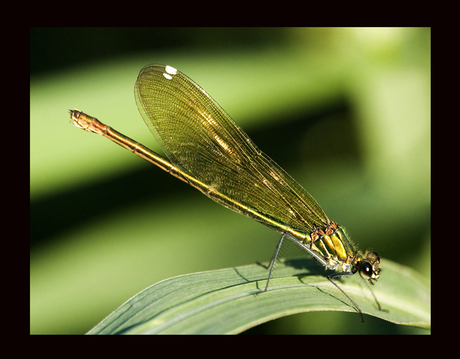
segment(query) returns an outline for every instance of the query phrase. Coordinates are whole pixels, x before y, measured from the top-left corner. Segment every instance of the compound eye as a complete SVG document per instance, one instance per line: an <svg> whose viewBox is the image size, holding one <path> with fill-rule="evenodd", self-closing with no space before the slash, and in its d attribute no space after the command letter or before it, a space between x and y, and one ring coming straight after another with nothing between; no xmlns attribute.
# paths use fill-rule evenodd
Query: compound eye
<svg viewBox="0 0 460 359"><path fill-rule="evenodd" d="M360 270L360 275L365 279L373 278L372 277L373 273L373 268L371 264L367 262L365 262L361 265Z"/></svg>

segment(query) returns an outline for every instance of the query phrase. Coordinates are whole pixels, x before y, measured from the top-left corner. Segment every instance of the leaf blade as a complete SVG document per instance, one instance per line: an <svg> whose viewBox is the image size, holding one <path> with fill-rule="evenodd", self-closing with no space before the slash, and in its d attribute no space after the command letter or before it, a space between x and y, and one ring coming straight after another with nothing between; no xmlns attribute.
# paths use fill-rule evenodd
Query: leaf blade
<svg viewBox="0 0 460 359"><path fill-rule="evenodd" d="M127 301L91 330L88 334L171 334L238 333L267 321L296 313L312 311L340 311L357 312L344 296L334 288L327 278L324 270L311 261L303 259L294 259L280 263L270 284L268 292L261 292L266 282L267 271L260 266L252 265L188 274L164 280L145 289ZM397 324L414 325L426 328L430 328L430 295L428 283L414 271L385 259L385 273L373 289L384 311L379 311L365 283L357 276L341 281L339 285L356 301L365 314L372 315Z"/></svg>

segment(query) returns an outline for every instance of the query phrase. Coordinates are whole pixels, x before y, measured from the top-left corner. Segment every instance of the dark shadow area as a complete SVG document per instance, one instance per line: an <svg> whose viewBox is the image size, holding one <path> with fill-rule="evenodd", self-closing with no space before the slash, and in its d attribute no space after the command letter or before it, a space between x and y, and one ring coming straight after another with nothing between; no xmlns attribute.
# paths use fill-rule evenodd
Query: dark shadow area
<svg viewBox="0 0 460 359"><path fill-rule="evenodd" d="M112 59L117 57L135 55L143 52L162 51L224 51L229 49L233 51L249 49L261 49L282 44L289 40L290 30L285 28L182 28L146 28L142 27L130 28L51 28L41 27L30 29L30 72L31 76L43 74L51 71L64 69L80 64L84 64Z"/></svg>

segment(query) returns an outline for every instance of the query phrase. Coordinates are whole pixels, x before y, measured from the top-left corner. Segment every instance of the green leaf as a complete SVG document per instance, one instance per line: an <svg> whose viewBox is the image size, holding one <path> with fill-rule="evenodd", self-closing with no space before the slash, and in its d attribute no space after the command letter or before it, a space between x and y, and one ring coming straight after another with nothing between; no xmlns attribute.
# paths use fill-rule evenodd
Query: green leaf
<svg viewBox="0 0 460 359"><path fill-rule="evenodd" d="M164 280L147 288L127 301L91 330L88 334L154 334L158 333L170 334L238 333L270 320L296 313L312 311L336 311L357 312L348 300L327 280L326 272L312 260L292 259L278 264L267 292L260 292L265 287L268 271L257 265L251 265L183 275ZM357 275L339 280L341 288L358 304L364 313L395 323L430 328L430 288L425 279L411 269L387 260L383 259L381 278L372 288L381 305L383 310L379 311L367 284ZM358 313L355 320L360 321Z"/></svg>

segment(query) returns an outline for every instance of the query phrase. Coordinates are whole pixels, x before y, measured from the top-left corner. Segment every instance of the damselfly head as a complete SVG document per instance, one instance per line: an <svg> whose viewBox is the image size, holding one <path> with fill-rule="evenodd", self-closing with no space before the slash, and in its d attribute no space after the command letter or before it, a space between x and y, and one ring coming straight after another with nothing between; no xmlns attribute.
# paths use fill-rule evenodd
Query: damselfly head
<svg viewBox="0 0 460 359"><path fill-rule="evenodd" d="M365 258L359 262L359 272L362 278L366 280L373 285L373 280L377 280L379 277L381 269L379 268L380 264L380 257L377 253L373 252L366 252Z"/></svg>

